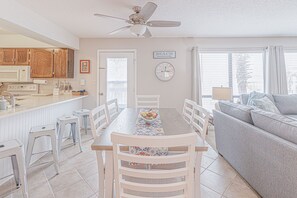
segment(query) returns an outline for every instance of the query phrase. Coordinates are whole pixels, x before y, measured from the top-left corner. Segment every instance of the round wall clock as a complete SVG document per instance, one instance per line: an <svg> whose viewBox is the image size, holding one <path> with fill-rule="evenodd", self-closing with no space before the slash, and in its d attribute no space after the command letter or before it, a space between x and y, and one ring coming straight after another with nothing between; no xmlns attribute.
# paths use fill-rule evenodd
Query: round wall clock
<svg viewBox="0 0 297 198"><path fill-rule="evenodd" d="M173 65L167 62L163 62L161 63L156 66L155 73L158 79L162 81L168 81L172 79L175 73L175 69L174 69Z"/></svg>

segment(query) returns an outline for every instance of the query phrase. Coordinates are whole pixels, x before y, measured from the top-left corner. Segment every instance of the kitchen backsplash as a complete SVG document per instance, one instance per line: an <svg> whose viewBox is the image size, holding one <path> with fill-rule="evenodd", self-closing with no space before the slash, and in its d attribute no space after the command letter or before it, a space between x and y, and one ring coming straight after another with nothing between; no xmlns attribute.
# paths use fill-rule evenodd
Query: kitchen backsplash
<svg viewBox="0 0 297 198"><path fill-rule="evenodd" d="M40 93L43 94L49 94L53 93L53 89L56 87L56 83L59 81L63 83L67 82L70 83L73 90L80 90L85 88L79 85L79 80L69 79L45 79L43 80L47 80L47 84L41 84L40 87ZM7 86L13 83L2 83L4 84L0 84L0 96L3 91L7 90Z"/></svg>

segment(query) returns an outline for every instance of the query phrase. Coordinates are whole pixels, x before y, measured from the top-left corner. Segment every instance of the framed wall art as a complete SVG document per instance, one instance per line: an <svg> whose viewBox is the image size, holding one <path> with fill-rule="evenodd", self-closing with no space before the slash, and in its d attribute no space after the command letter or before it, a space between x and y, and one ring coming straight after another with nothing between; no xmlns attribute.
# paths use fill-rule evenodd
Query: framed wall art
<svg viewBox="0 0 297 198"><path fill-rule="evenodd" d="M81 74L85 74L90 73L90 60L80 60L80 72Z"/></svg>

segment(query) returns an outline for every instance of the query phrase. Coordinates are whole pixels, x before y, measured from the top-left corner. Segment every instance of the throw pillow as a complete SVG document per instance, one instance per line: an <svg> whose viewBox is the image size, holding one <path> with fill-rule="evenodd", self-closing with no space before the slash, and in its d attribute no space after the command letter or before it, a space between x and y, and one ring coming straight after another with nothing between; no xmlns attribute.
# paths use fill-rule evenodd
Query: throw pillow
<svg viewBox="0 0 297 198"><path fill-rule="evenodd" d="M272 95L258 92L254 91L250 93L249 96L248 100L247 105L252 106L253 104L253 102L252 101L256 99L260 99L266 96L267 97L274 103L274 99L273 99Z"/></svg>
<svg viewBox="0 0 297 198"><path fill-rule="evenodd" d="M254 106L260 109L274 113L280 114L280 112L273 102L266 96L260 99L256 99L252 100L252 106Z"/></svg>

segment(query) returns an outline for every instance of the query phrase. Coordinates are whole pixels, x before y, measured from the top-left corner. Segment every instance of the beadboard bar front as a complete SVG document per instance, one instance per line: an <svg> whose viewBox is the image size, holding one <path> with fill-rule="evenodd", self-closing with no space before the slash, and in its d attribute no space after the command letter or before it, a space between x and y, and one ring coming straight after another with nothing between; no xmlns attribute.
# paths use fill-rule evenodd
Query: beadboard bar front
<svg viewBox="0 0 297 198"><path fill-rule="evenodd" d="M84 97L78 97L75 99L67 100L56 104L48 105L43 107L37 108L31 111L18 112L17 114L6 117L0 118L0 142L1 142L13 139L18 139L22 142L24 146L24 151L27 147L28 135L31 128L33 126L43 125L56 123L56 118L65 115L71 115L73 111L82 108L82 102ZM11 174L12 174L12 170L11 163L10 159L0 159L0 182L1 184L1 179ZM48 137L38 138L34 147L34 152L40 152L46 150L50 148L50 141L46 138ZM42 156L40 156L37 155L32 159L32 163Z"/></svg>

